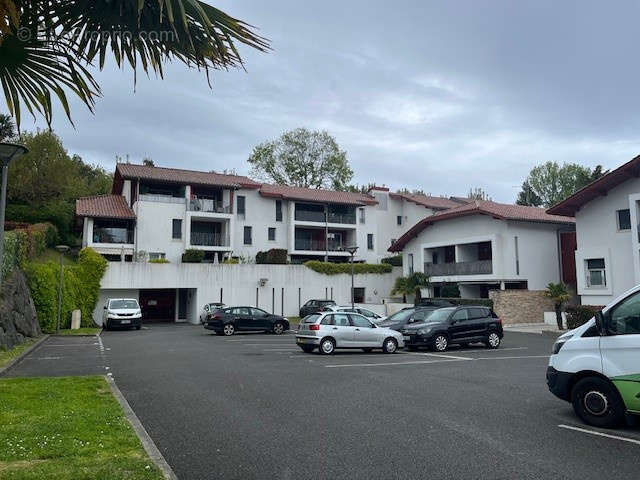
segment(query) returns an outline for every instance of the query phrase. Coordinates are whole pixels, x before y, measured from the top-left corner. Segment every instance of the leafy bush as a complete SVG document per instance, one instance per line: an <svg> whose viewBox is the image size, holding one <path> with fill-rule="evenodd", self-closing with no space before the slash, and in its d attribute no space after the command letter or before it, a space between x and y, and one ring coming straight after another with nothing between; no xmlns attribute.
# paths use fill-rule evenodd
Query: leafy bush
<svg viewBox="0 0 640 480"><path fill-rule="evenodd" d="M399 266L400 268L403 264L402 257L402 255L397 255L395 256L387 257L382 259L381 262L387 264L394 266Z"/></svg>
<svg viewBox="0 0 640 480"><path fill-rule="evenodd" d="M182 263L202 263L204 259L205 253L204 251L195 249L187 249L182 256Z"/></svg>
<svg viewBox="0 0 640 480"><path fill-rule="evenodd" d="M7 231L5 234L5 246L3 258L1 264L3 276L9 274L15 267L22 268L27 260L40 256L44 252L47 247L55 243L57 239L57 230L51 223L34 224L34 225L23 223L8 222L4 225Z"/></svg>
<svg viewBox="0 0 640 480"><path fill-rule="evenodd" d="M256 264L264 264L268 263L267 260L267 252L263 251L260 251L256 253L255 260Z"/></svg>
<svg viewBox="0 0 640 480"><path fill-rule="evenodd" d="M63 278L61 320L61 328L70 328L71 312L76 309L80 309L82 314L82 327L93 326L92 316L97 304L101 280L107 267L107 260L89 247L80 252L77 264L63 266ZM59 282L60 266L56 262L36 263L31 262L25 266L25 271L41 327L44 332L50 332L55 331L57 318L58 287Z"/></svg>
<svg viewBox="0 0 640 480"><path fill-rule="evenodd" d="M16 204L8 204L6 208L6 216L7 220L22 222L27 222L32 224L44 222L51 222L56 228L59 233L60 239L64 244L74 245L77 240L70 230L73 224L74 212L74 205L68 202L62 201L55 201L39 206Z"/></svg>
<svg viewBox="0 0 640 480"><path fill-rule="evenodd" d="M286 249L273 248L269 250L268 249L266 259L266 263L271 264L287 264L287 259L288 253Z"/></svg>
<svg viewBox="0 0 640 480"><path fill-rule="evenodd" d="M565 308L566 316L567 329L573 329L578 327L582 325L591 319L594 315L596 311L600 310L600 307L581 305L577 305L573 306L569 306Z"/></svg>
<svg viewBox="0 0 640 480"><path fill-rule="evenodd" d="M168 259L164 258L156 258L155 259L151 259L147 262L149 263L156 264L167 264L171 262Z"/></svg>
<svg viewBox="0 0 640 480"><path fill-rule="evenodd" d="M239 264L240 262L241 261L237 258L229 258L224 260L223 264Z"/></svg>
<svg viewBox="0 0 640 480"><path fill-rule="evenodd" d="M13 230L5 233L4 242L4 252L1 264L2 276L4 278L17 267L23 267L28 257L28 238L27 233L23 230Z"/></svg>
<svg viewBox="0 0 640 480"><path fill-rule="evenodd" d="M351 274L351 263L336 263L316 261L308 261L303 264L308 268L320 273L328 275L345 274ZM383 274L392 272L392 266L388 264L379 264L353 263L353 270L355 274Z"/></svg>
<svg viewBox="0 0 640 480"><path fill-rule="evenodd" d="M440 287L440 294L442 297L455 298L460 298L460 293L459 288L457 284L446 284Z"/></svg>

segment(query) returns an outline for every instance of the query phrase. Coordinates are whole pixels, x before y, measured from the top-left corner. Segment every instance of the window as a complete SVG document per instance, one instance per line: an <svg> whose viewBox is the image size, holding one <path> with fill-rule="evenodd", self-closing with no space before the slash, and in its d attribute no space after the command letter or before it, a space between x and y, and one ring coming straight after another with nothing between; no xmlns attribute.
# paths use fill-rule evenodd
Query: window
<svg viewBox="0 0 640 480"><path fill-rule="evenodd" d="M152 260L165 259L166 254L163 252L149 252L149 260Z"/></svg>
<svg viewBox="0 0 640 480"><path fill-rule="evenodd" d="M367 234L367 246L368 250L373 250L374 248L374 235L372 234Z"/></svg>
<svg viewBox="0 0 640 480"><path fill-rule="evenodd" d="M275 241L276 239L276 228L272 227L269 227L268 230L268 240L271 241Z"/></svg>
<svg viewBox="0 0 640 480"><path fill-rule="evenodd" d="M275 202L276 216L276 221L280 221L279 222L283 221L282 206L282 201L280 200L276 200Z"/></svg>
<svg viewBox="0 0 640 480"><path fill-rule="evenodd" d="M252 227L250 226L245 226L244 229L244 245L252 245Z"/></svg>
<svg viewBox="0 0 640 480"><path fill-rule="evenodd" d="M173 219L172 222L172 238L174 239L178 239L178 240L182 238L182 220L180 219Z"/></svg>
<svg viewBox="0 0 640 480"><path fill-rule="evenodd" d="M490 317L490 315L487 309L481 308L470 308L469 311L469 319L478 319L483 318Z"/></svg>
<svg viewBox="0 0 640 480"><path fill-rule="evenodd" d="M361 208L359 209L360 215L359 222L362 224L364 224L366 219L365 214L365 208Z"/></svg>
<svg viewBox="0 0 640 480"><path fill-rule="evenodd" d="M351 314L350 317L352 326L362 328L371 328L371 322L362 316L360 315L355 314Z"/></svg>
<svg viewBox="0 0 640 480"><path fill-rule="evenodd" d="M394 239L393 237L390 242L390 245L393 245L396 241L395 237Z"/></svg>
<svg viewBox="0 0 640 480"><path fill-rule="evenodd" d="M246 316L250 315L250 309L246 307L236 307L231 309L230 310L229 314L230 313L234 315Z"/></svg>
<svg viewBox="0 0 640 480"><path fill-rule="evenodd" d="M397 225L402 225L402 216L397 216Z"/></svg>
<svg viewBox="0 0 640 480"><path fill-rule="evenodd" d="M413 274L414 272L414 254L410 253L409 255L408 253L408 261L409 275Z"/></svg>
<svg viewBox="0 0 640 480"><path fill-rule="evenodd" d="M617 226L618 230L622 231L626 230L630 230L631 228L630 210L628 209L616 210L617 222Z"/></svg>
<svg viewBox="0 0 640 480"><path fill-rule="evenodd" d="M347 315L345 314L336 314L332 315L332 321L333 321L332 325L346 327L350 326L349 320Z"/></svg>
<svg viewBox="0 0 640 480"><path fill-rule="evenodd" d="M609 332L618 335L640 334L640 293L637 293L624 300L613 309L609 315L608 327Z"/></svg>
<svg viewBox="0 0 640 480"><path fill-rule="evenodd" d="M457 311L456 311L452 317L452 320L459 321L464 321L468 319L467 309L461 309Z"/></svg>
<svg viewBox="0 0 640 480"><path fill-rule="evenodd" d="M268 315L268 313L263 310L256 308L250 308L251 314L252 316L257 317L263 317Z"/></svg>
<svg viewBox="0 0 640 480"><path fill-rule="evenodd" d="M417 310L410 319L408 323L412 323L424 321L433 311L434 310L428 309L424 309L422 310Z"/></svg>
<svg viewBox="0 0 640 480"><path fill-rule="evenodd" d="M356 309L359 311L356 313L359 313L364 316L368 318L377 318L377 315L369 310L360 308L361 309Z"/></svg>
<svg viewBox="0 0 640 480"><path fill-rule="evenodd" d="M327 315L321 320L321 324L324 325L333 325L333 315Z"/></svg>
<svg viewBox="0 0 640 480"><path fill-rule="evenodd" d="M589 259L585 260L586 266L586 283L587 287L597 288L606 286L606 275L605 264L604 259L600 258L601 259Z"/></svg>
<svg viewBox="0 0 640 480"><path fill-rule="evenodd" d="M245 196L239 196L241 195L237 196L237 214L240 216L244 217L246 213L246 201Z"/></svg>

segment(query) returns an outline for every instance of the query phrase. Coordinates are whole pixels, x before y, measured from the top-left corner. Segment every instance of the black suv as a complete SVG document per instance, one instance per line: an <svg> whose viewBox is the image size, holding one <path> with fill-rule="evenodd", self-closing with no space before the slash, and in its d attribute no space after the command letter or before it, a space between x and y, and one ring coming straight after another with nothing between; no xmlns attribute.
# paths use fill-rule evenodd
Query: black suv
<svg viewBox="0 0 640 480"><path fill-rule="evenodd" d="M398 331L400 331L407 326L418 323L423 322L427 316L428 316L438 307L424 307L418 306L416 307L408 307L398 311L377 324L380 327L389 328Z"/></svg>
<svg viewBox="0 0 640 480"><path fill-rule="evenodd" d="M488 348L495 349L499 347L503 336L502 322L490 308L482 306L461 306L436 309L421 322L405 326L401 331L403 335L406 347L410 350L415 350L422 346L442 352L446 350L450 344L458 344L464 347L473 342L484 342Z"/></svg>
<svg viewBox="0 0 640 480"><path fill-rule="evenodd" d="M323 308L329 305L336 305L336 302L332 300L322 299L313 299L308 301L300 308L299 312L299 316L301 319L311 314L321 312Z"/></svg>

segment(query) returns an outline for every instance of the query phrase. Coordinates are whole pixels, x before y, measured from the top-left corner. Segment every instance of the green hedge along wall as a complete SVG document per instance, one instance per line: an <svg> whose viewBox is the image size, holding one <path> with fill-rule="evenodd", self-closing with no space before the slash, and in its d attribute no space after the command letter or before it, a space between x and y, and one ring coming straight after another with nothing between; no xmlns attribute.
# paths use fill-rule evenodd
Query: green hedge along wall
<svg viewBox="0 0 640 480"><path fill-rule="evenodd" d="M343 274L351 274L351 263L336 263L316 261L308 261L303 264L308 268L309 268L319 273L330 275ZM354 263L353 268L354 274L383 274L392 272L392 266L388 264L378 264Z"/></svg>
<svg viewBox="0 0 640 480"><path fill-rule="evenodd" d="M61 328L70 328L72 310L80 309L82 313L82 327L88 327L93 326L92 315L98 300L100 282L107 268L107 261L91 248L85 248L79 253L78 262L73 265L64 265L63 270L63 278L61 320ZM45 263L27 263L25 270L41 327L44 332L55 332L57 317L58 288L60 270L60 265L54 261Z"/></svg>
<svg viewBox="0 0 640 480"><path fill-rule="evenodd" d="M56 227L49 223L36 224L32 225L26 224L17 224L10 222L6 222L5 227L4 252L1 264L3 278L16 268L23 268L28 260L40 256L48 246L54 246L58 238L58 233Z"/></svg>

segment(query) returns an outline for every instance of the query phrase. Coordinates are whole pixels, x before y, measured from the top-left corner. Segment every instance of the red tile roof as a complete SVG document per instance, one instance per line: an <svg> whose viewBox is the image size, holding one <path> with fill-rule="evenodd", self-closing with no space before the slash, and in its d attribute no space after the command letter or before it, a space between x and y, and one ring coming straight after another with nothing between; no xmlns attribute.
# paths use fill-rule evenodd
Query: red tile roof
<svg viewBox="0 0 640 480"><path fill-rule="evenodd" d="M551 214L568 215L574 216L576 212L585 204L601 196L605 195L609 191L627 180L640 177L640 155L636 157L614 170L587 185L569 197L548 209L547 212Z"/></svg>
<svg viewBox="0 0 640 480"><path fill-rule="evenodd" d="M359 193L336 191L277 185L263 184L259 191L261 195L268 197L315 202L356 205L375 205L377 202L372 196Z"/></svg>
<svg viewBox="0 0 640 480"><path fill-rule="evenodd" d="M135 219L136 215L127 203L125 198L120 195L103 195L99 196L85 197L76 200L76 216L81 217L113 218L124 219Z"/></svg>
<svg viewBox="0 0 640 480"><path fill-rule="evenodd" d="M438 197L414 194L400 193L391 193L388 195L392 198L400 198L407 201L436 210L445 210L459 206L462 203L445 197Z"/></svg>
<svg viewBox="0 0 640 480"><path fill-rule="evenodd" d="M401 251L407 243L417 236L428 226L439 221L471 215L478 214L488 215L501 220L523 221L527 222L540 223L575 224L575 218L548 214L541 208L499 203L489 201L475 200L467 204L461 205L456 207L425 218L420 221L410 229L388 249L392 252L397 252Z"/></svg>
<svg viewBox="0 0 640 480"><path fill-rule="evenodd" d="M245 176L223 174L161 167L121 163L116 165L116 176L119 175L124 179L139 179L186 184L224 187L231 188L259 188L261 184L252 180Z"/></svg>

